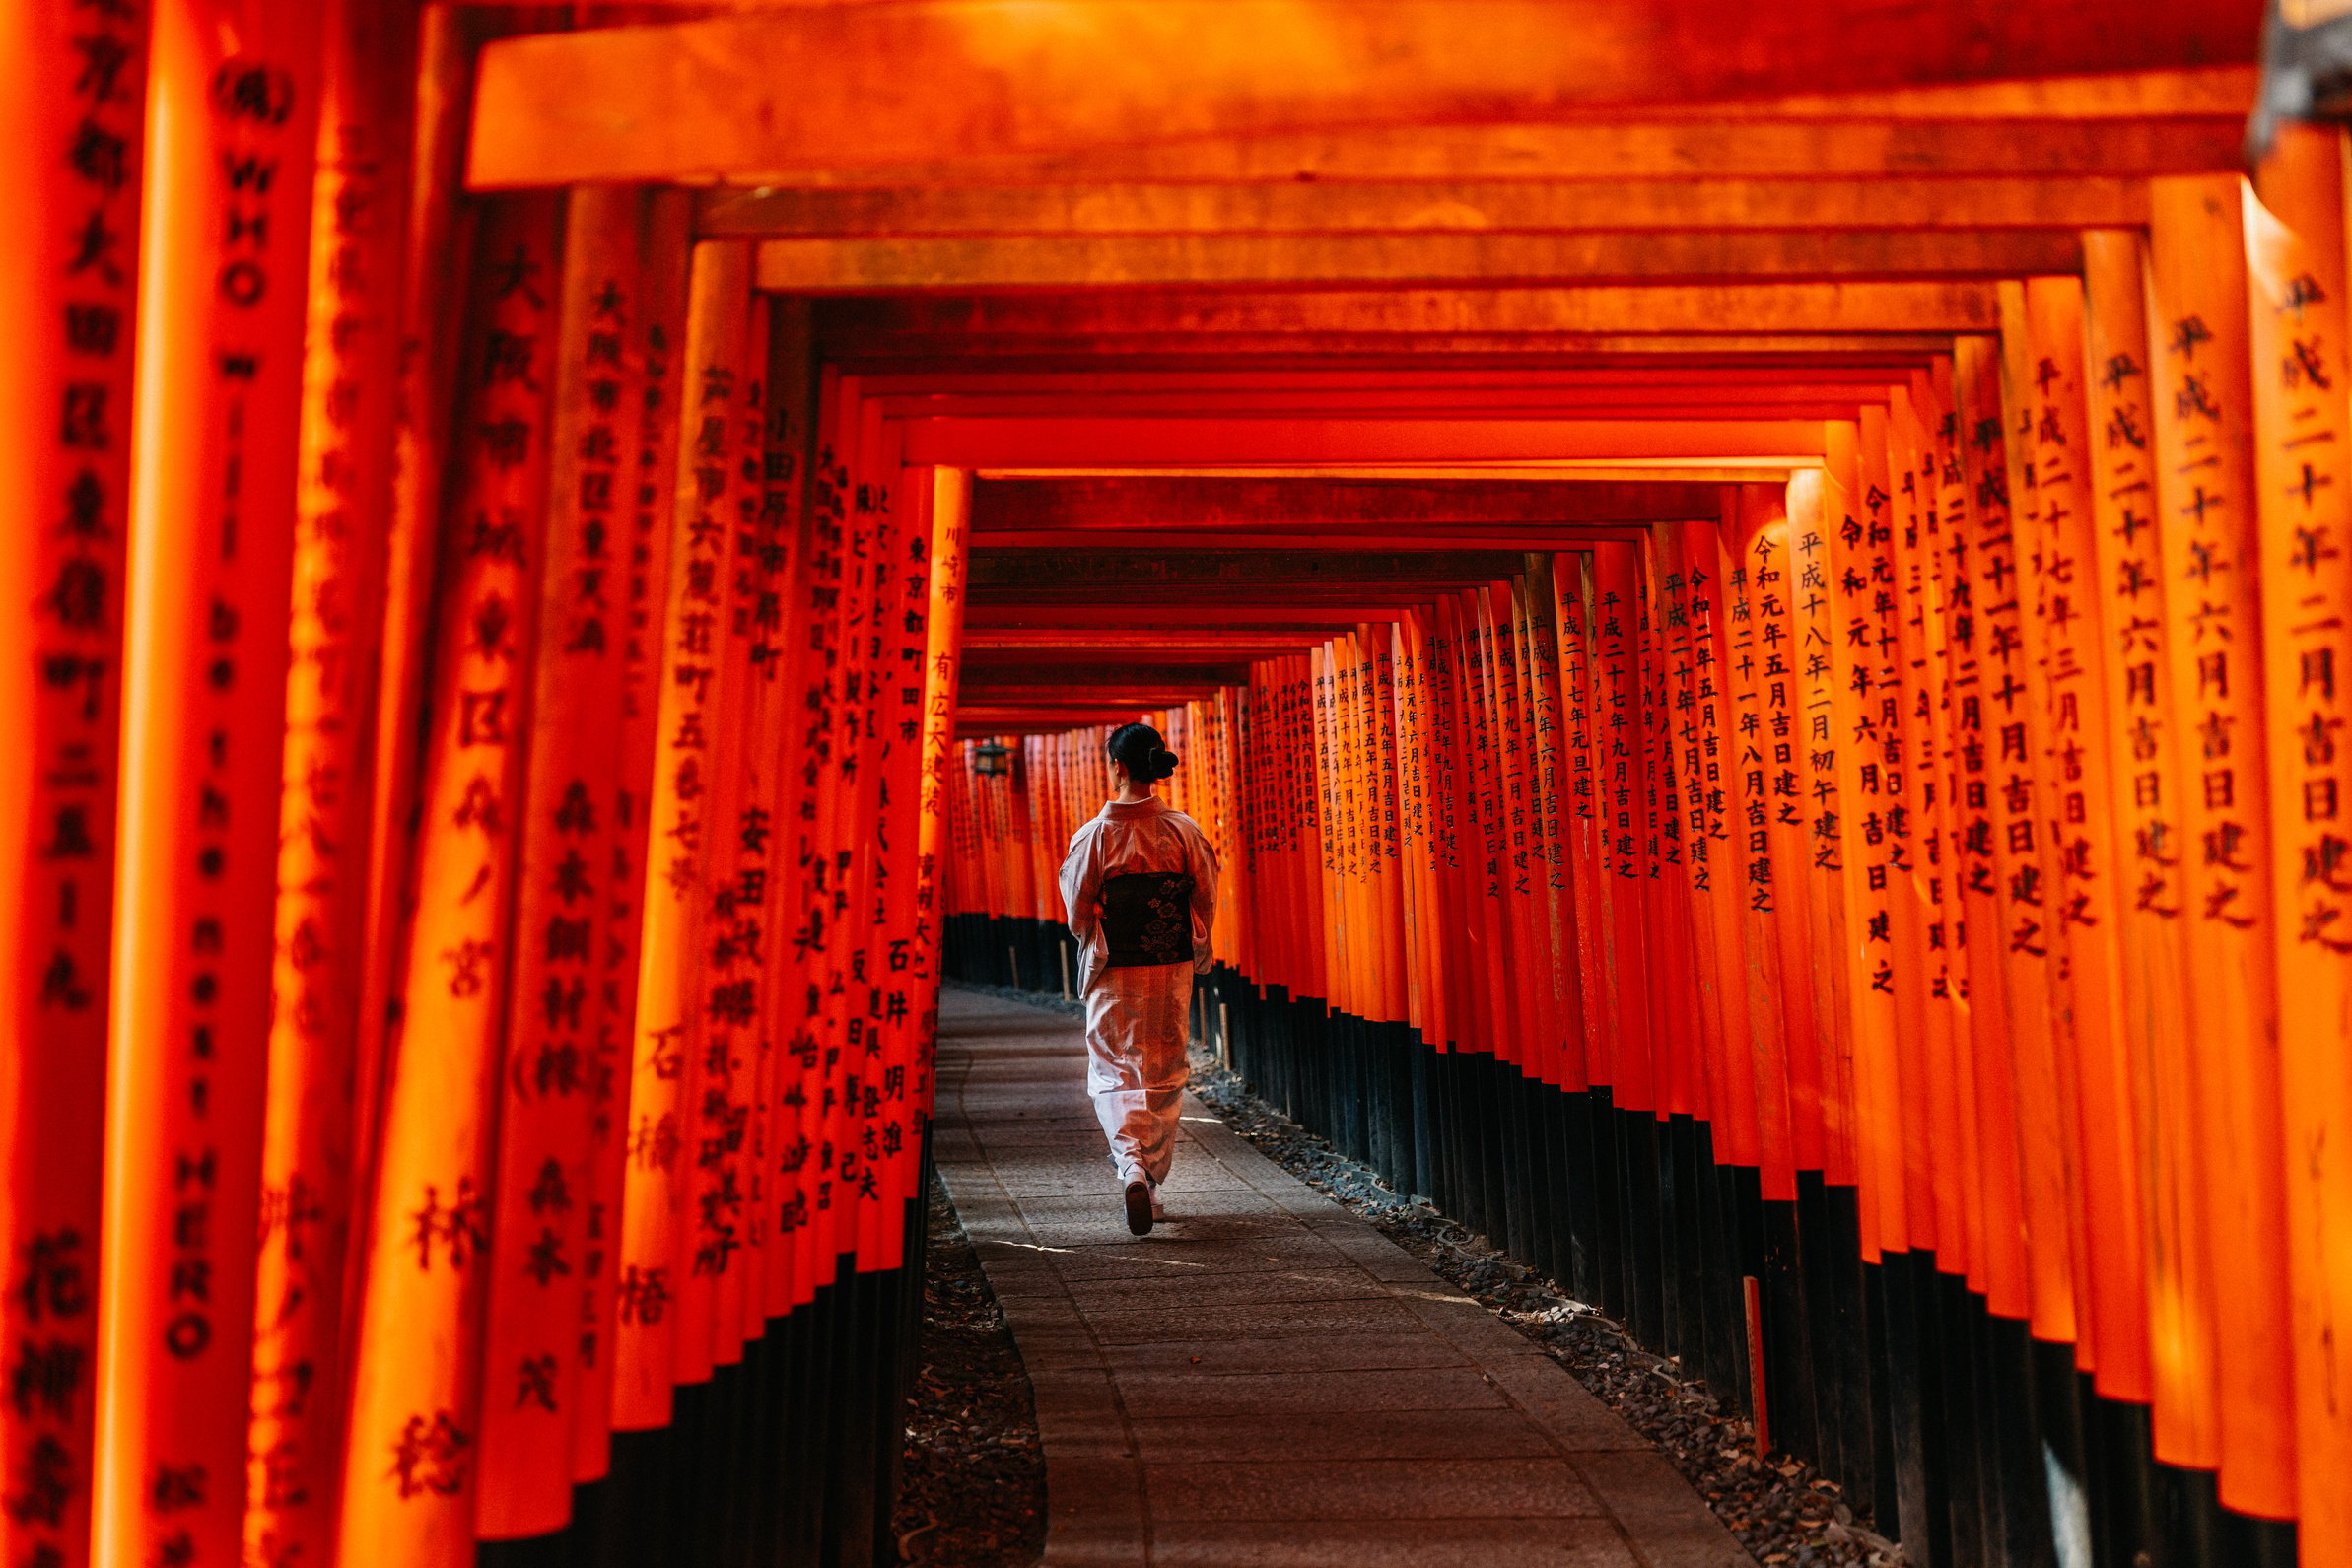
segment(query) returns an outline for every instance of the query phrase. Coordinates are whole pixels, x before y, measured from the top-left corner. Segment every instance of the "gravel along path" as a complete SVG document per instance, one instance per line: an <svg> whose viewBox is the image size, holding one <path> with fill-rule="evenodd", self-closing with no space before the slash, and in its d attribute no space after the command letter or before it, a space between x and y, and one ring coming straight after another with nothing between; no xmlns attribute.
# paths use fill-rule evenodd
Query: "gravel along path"
<svg viewBox="0 0 2352 1568"><path fill-rule="evenodd" d="M1029 1377L997 1300L941 1182L931 1179L924 1320L917 1384L908 1418L894 1527L902 1562L971 1568L1028 1568L1042 1557L1046 1530L1044 1462Z"/></svg>
<svg viewBox="0 0 2352 1568"><path fill-rule="evenodd" d="M1861 1525L1838 1487L1796 1460L1758 1461L1751 1423L1725 1415L1699 1383L1683 1378L1679 1364L1642 1349L1623 1328L1432 1207L1395 1193L1373 1173L1252 1095L1239 1077L1197 1049L1192 1057L1192 1088L1228 1125L1280 1165L1328 1196L1361 1213L1393 1241L1548 1352L1672 1462L1764 1568L1902 1568L1902 1549Z"/></svg>
<svg viewBox="0 0 2352 1568"><path fill-rule="evenodd" d="M1796 1460L1758 1461L1750 1422L1726 1415L1698 1382L1684 1378L1678 1364L1641 1348L1623 1328L1449 1217L1385 1186L1369 1167L1351 1160L1250 1093L1242 1080L1204 1051L1193 1052L1191 1086L1233 1129L1285 1169L1332 1198L1361 1213L1399 1245L1546 1351L1667 1456L1764 1568L1905 1568L1902 1550L1859 1521L1838 1487ZM1077 1004L997 987L965 987L1054 1011L1080 1012ZM917 1562L1028 1563L1034 1558L949 1555L911 1555ZM988 1288L972 1263L973 1284L984 1297ZM934 1214L945 1208L942 1194L934 1188Z"/></svg>

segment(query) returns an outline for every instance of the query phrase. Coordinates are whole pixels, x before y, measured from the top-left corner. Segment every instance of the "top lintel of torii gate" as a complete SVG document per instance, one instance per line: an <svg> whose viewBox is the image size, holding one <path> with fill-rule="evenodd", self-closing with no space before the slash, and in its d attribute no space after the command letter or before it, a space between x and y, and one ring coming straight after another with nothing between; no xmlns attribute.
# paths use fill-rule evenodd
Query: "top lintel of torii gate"
<svg viewBox="0 0 2352 1568"><path fill-rule="evenodd" d="M2263 0L1753 0L1743 5L1695 5L1672 0L957 0L823 5L740 0L737 15L518 36L488 43L481 56L468 180L476 189L627 180L697 182L773 175L786 180L1067 156L1178 141L1435 125L1496 124L1737 103L1855 95L1860 116L2003 112L1984 87L2070 79L2093 98L2146 99L2109 111L2166 114L2229 111L2198 97L2247 100L2243 73L2259 58ZM2011 114L2064 112L2031 91L2020 91Z"/></svg>

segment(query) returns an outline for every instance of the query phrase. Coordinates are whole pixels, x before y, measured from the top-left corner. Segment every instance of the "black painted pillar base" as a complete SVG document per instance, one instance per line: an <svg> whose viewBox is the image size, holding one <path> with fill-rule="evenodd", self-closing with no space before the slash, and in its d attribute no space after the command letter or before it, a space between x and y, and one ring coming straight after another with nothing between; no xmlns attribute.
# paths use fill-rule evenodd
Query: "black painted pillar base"
<svg viewBox="0 0 2352 1568"><path fill-rule="evenodd" d="M653 1431L614 1433L607 1476L575 1489L570 1527L543 1536L481 1544L476 1557L482 1568L887 1568L898 1561L892 1520L922 1319L930 1162L927 1136L921 1196L906 1205L904 1267L858 1273L854 1255L842 1256L839 1277L799 1310L770 1322L737 1364L717 1369L709 1382L676 1389L670 1424Z"/></svg>

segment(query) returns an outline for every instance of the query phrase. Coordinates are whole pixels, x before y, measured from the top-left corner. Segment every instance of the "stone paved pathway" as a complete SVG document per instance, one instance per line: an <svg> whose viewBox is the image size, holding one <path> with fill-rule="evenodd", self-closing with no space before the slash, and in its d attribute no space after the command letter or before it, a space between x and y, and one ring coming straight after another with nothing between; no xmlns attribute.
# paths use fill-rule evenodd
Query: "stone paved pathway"
<svg viewBox="0 0 2352 1568"><path fill-rule="evenodd" d="M1145 1240L1130 1236L1083 1086L1083 1046L1074 1018L952 989L943 996L935 1149L939 1169L1000 1299L1033 1380L1048 1475L1049 1568L1138 1564L1210 1568L1424 1565L1753 1568L1752 1559L1664 1459L1541 1351L1355 1217L1274 1165L1190 1097L1165 1200L1170 1217Z"/></svg>

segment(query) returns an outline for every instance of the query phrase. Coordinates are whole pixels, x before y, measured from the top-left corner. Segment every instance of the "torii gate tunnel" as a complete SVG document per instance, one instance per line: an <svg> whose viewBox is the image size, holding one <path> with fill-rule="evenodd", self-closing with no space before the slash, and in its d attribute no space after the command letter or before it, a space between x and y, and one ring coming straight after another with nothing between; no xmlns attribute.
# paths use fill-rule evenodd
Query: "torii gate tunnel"
<svg viewBox="0 0 2352 1568"><path fill-rule="evenodd" d="M1223 911L1195 1027L1271 1100L1610 1312L1843 1486L1917 1564L2352 1564L2352 425L2345 131L2327 119L2341 0L1024 0L498 6L411 0L20 0L0 34L0 161L26 221L0 276L0 1558L8 1567L896 1561L887 1526L916 1327L940 977L1061 992L1070 952L1053 871L1108 789L1105 727L1147 716L1187 760L1170 788L1221 852Z"/></svg>

